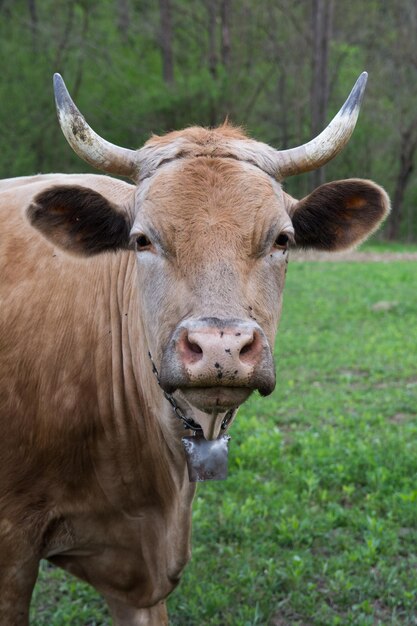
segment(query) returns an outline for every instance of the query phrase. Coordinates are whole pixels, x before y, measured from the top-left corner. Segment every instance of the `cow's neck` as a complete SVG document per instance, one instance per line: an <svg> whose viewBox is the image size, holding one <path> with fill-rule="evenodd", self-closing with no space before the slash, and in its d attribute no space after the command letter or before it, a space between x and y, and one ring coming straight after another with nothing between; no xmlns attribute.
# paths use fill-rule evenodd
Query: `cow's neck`
<svg viewBox="0 0 417 626"><path fill-rule="evenodd" d="M133 254L119 254L111 258L103 293L108 295L109 324L111 336L111 363L107 359L112 385L97 396L101 399L100 417L103 427L103 435L97 453L95 464L96 475L105 494L116 505L133 514L144 506L164 504L179 491L185 491L190 498L194 489L189 485L184 455L181 443L182 427L172 416L170 407L164 398L151 369L138 303L135 259Z"/></svg>

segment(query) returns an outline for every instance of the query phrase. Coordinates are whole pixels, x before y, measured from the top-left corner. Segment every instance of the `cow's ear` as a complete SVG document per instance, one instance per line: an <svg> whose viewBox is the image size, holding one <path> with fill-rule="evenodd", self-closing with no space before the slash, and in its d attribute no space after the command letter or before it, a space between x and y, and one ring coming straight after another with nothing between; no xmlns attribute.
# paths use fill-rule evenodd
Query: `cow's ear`
<svg viewBox="0 0 417 626"><path fill-rule="evenodd" d="M75 254L88 256L104 252L127 248L129 244L130 225L126 214L116 206L99 193L91 189L79 186L54 186L37 195L27 210L27 215L31 225L37 229L55 245Z"/></svg>
<svg viewBox="0 0 417 626"><path fill-rule="evenodd" d="M294 227L296 247L309 248L332 251L341 250L351 247L367 238L379 225L387 215L390 209L389 199L386 193L382 188L370 181L359 179L349 179L325 184L319 187L306 197L292 205L290 211Z"/></svg>

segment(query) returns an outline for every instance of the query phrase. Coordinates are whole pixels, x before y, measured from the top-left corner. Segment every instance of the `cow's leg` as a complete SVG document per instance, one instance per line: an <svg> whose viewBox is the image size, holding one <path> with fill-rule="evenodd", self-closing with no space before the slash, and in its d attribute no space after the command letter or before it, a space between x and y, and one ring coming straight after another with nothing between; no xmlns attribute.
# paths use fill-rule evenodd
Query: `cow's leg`
<svg viewBox="0 0 417 626"><path fill-rule="evenodd" d="M20 554L18 558L13 559L13 555L14 547L2 545L0 541L0 626L28 626L29 622L29 609L33 588L35 584L37 576L39 563L28 550L26 557Z"/></svg>
<svg viewBox="0 0 417 626"><path fill-rule="evenodd" d="M114 626L168 626L168 616L164 600L151 608L142 609L138 609L115 600L107 596L106 600L109 607L110 613L114 621Z"/></svg>

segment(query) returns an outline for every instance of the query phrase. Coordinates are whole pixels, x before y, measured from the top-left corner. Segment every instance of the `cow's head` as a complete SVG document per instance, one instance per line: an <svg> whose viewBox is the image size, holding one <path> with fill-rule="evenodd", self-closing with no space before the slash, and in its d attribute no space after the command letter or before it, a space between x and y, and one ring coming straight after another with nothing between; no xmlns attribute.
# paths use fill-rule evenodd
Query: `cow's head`
<svg viewBox="0 0 417 626"><path fill-rule="evenodd" d="M71 252L87 256L111 250L130 249L137 259L137 274L141 311L148 347L159 370L161 386L167 393L174 394L181 405L192 409L208 438L216 438L225 413L241 404L254 389L267 396L275 387L275 374L272 353L276 329L280 314L289 248L297 246L339 251L360 242L374 230L387 213L389 204L385 191L370 181L353 179L324 184L299 202L283 191L280 182L287 176L315 169L333 158L347 142L355 125L366 81L364 73L359 79L345 104L329 126L315 140L294 149L279 151L250 139L239 130L227 125L216 129L191 128L152 139L138 152L114 146L94 134L71 100L60 76L54 78L59 119L65 135L77 154L99 169L133 178L137 185L130 206L117 206L95 191L80 187L54 187L40 194L27 210L31 223L56 244Z"/></svg>

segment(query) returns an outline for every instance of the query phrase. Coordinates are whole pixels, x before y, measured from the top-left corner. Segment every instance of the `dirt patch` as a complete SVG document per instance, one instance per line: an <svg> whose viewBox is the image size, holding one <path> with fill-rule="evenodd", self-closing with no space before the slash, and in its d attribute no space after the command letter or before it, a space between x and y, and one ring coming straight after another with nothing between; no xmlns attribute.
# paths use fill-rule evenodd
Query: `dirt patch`
<svg viewBox="0 0 417 626"><path fill-rule="evenodd" d="M414 415L406 413L403 413L399 412L394 415L390 418L389 419L390 422L396 424L403 424L413 420L417 417L414 413Z"/></svg>
<svg viewBox="0 0 417 626"><path fill-rule="evenodd" d="M417 261L417 252L406 252L402 253L398 252L363 252L355 250L329 253L330 252L324 252L312 251L291 251L290 256L290 261L303 262L307 261L350 262L383 262L387 263L395 261Z"/></svg>

